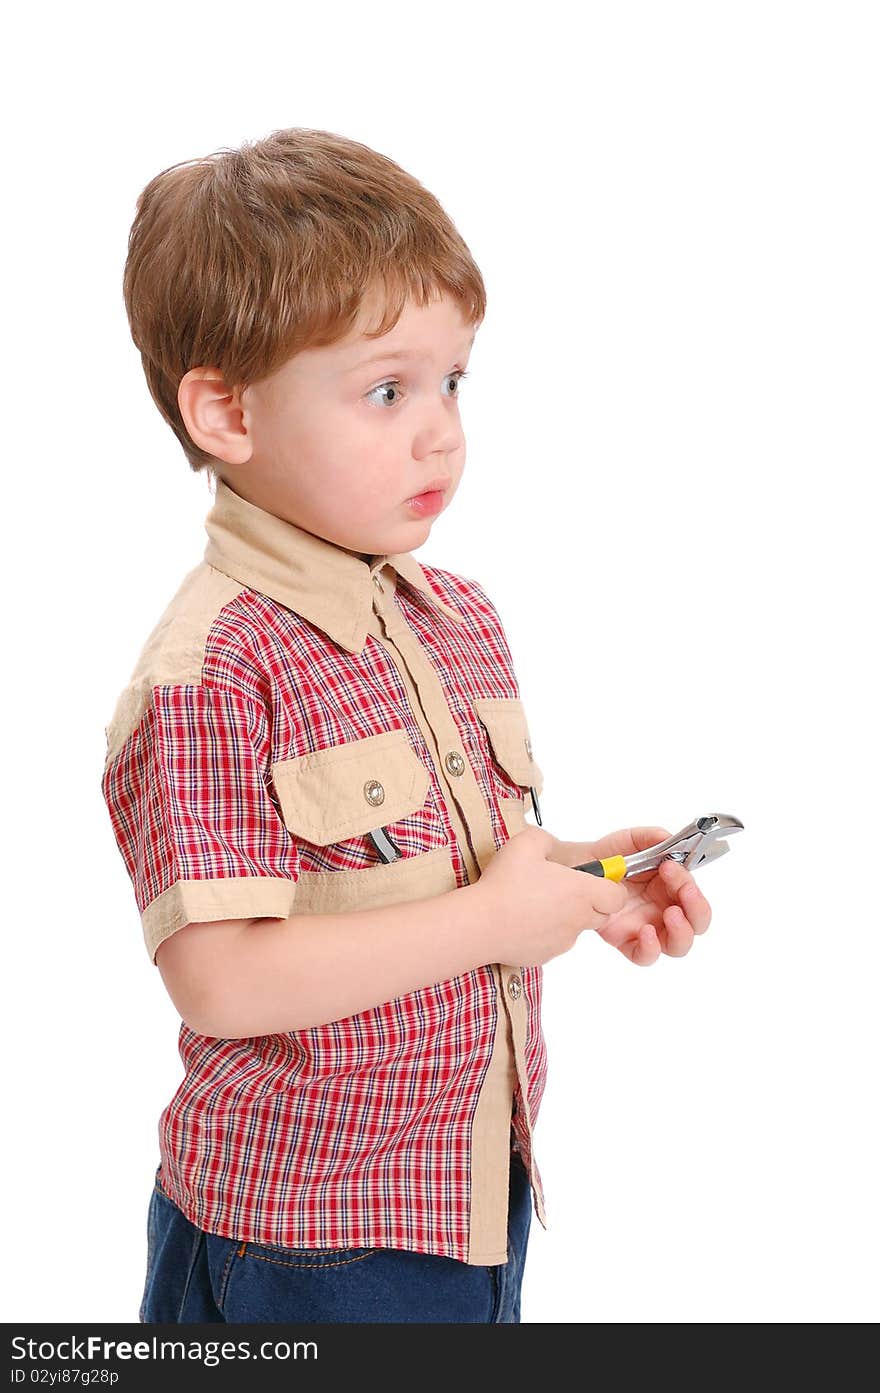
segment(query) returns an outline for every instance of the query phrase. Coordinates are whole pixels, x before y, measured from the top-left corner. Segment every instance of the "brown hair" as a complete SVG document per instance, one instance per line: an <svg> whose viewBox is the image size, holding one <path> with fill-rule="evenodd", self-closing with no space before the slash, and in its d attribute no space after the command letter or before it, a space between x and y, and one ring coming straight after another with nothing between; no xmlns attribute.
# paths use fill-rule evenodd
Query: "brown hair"
<svg viewBox="0 0 880 1393"><path fill-rule="evenodd" d="M478 324L485 316L486 294L482 276L462 238L434 195L391 159L358 142L332 132L302 128L278 129L264 138L165 168L147 184L137 200L123 276L123 295L131 331L154 401L178 438L194 472L216 464L188 435L177 401L180 380L192 367L216 367L229 389L242 388L269 375L302 348L331 344L350 332L366 295L379 282L385 287L385 318L367 337L382 335L395 325L409 297L424 306L438 290L455 298L468 322Z"/></svg>

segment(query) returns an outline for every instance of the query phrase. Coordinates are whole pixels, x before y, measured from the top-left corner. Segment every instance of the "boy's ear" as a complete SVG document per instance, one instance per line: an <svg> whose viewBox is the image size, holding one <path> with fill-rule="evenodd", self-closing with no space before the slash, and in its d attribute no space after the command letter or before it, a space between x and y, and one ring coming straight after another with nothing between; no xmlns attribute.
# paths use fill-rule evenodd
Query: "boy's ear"
<svg viewBox="0 0 880 1393"><path fill-rule="evenodd" d="M198 447L225 463L241 464L250 459L253 448L248 432L238 387L230 390L218 369L207 367L198 367L189 370L180 381L177 394L178 406L189 436Z"/></svg>

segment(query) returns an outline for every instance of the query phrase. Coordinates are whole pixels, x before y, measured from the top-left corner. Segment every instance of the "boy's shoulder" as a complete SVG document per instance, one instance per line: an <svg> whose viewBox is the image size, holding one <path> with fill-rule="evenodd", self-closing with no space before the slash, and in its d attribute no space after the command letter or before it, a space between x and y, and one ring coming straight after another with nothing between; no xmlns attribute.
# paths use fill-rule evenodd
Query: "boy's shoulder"
<svg viewBox="0 0 880 1393"><path fill-rule="evenodd" d="M418 561L427 582L435 594L446 603L460 610L470 619L501 624L497 609L481 584L475 579L423 561Z"/></svg>
<svg viewBox="0 0 880 1393"><path fill-rule="evenodd" d="M248 586L202 561L188 571L145 640L128 681L119 696L109 724L105 728L108 762L139 723L156 686L200 685L209 680L211 685L219 685L256 700L258 684L251 658L255 628L252 612L247 600L256 594ZM209 673L207 667L210 654L219 657Z"/></svg>

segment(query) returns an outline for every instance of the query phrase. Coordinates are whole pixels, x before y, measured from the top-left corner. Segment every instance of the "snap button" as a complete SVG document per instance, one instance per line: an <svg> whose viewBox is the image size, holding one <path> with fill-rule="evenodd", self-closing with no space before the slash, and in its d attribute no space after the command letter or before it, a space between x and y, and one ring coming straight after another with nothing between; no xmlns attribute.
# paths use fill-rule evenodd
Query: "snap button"
<svg viewBox="0 0 880 1393"><path fill-rule="evenodd" d="M447 753L445 760L446 767L451 774L455 776L459 776L463 774L465 766L464 760L459 752L454 750Z"/></svg>
<svg viewBox="0 0 880 1393"><path fill-rule="evenodd" d="M525 745L526 751L530 759L532 758L532 747L529 736L525 736Z"/></svg>
<svg viewBox="0 0 880 1393"><path fill-rule="evenodd" d="M364 786L364 794L366 799L371 805L376 806L380 805L384 801L385 795L385 791L383 785L377 780L368 780Z"/></svg>
<svg viewBox="0 0 880 1393"><path fill-rule="evenodd" d="M518 976L514 975L509 980L507 988L508 993L513 1000L517 1000L522 995L523 989L521 980Z"/></svg>
<svg viewBox="0 0 880 1393"><path fill-rule="evenodd" d="M373 576L373 582L376 587L381 590L382 588L382 583L379 574L375 573Z"/></svg>

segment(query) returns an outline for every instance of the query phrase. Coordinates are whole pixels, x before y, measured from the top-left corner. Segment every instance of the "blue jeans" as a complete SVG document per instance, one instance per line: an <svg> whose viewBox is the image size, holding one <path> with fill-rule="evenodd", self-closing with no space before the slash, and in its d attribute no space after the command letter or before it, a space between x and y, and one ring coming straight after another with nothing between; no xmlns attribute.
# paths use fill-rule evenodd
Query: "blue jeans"
<svg viewBox="0 0 880 1393"><path fill-rule="evenodd" d="M456 1259L402 1249L359 1247L336 1249L279 1248L248 1241L242 1257L240 1241L209 1233L194 1226L161 1189L157 1172L148 1212L147 1274L138 1320L151 1323L392 1322L519 1323L521 1286L531 1219L532 1201L528 1177L519 1153L511 1153L508 1226L508 1263L491 1266L470 1265Z"/></svg>

